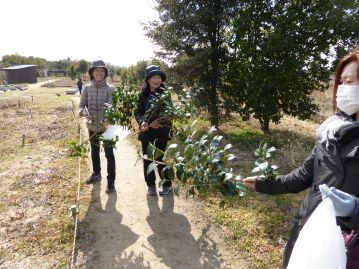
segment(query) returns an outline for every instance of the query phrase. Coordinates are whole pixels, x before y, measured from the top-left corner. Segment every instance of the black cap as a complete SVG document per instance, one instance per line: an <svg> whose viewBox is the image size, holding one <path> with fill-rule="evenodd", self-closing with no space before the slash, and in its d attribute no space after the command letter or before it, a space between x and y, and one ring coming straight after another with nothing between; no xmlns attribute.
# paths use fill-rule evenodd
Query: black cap
<svg viewBox="0 0 359 269"><path fill-rule="evenodd" d="M146 68L144 73L145 81L146 81L151 77L155 75L160 75L162 82L166 81L166 75L159 67L154 65L151 65Z"/></svg>

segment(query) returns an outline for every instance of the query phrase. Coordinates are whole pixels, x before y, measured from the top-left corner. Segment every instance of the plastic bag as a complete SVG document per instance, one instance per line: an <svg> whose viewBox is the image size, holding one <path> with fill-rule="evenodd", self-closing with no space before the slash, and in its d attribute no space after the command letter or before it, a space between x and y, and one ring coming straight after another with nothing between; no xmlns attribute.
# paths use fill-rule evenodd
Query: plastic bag
<svg viewBox="0 0 359 269"><path fill-rule="evenodd" d="M343 238L340 227L336 223L334 207L330 199L325 199L317 207L300 232L297 240L294 246L288 265L286 269L346 269L346 251Z"/></svg>
<svg viewBox="0 0 359 269"><path fill-rule="evenodd" d="M115 141L115 139L117 136L119 140L126 138L127 136L131 134L131 132L127 127L118 125L108 125L106 130L102 135L103 140L111 141Z"/></svg>

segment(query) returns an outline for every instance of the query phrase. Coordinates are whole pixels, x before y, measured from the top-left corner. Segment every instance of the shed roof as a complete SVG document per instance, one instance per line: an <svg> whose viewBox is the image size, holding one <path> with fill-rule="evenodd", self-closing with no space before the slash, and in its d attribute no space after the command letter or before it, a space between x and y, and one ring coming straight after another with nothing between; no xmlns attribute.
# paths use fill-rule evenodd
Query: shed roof
<svg viewBox="0 0 359 269"><path fill-rule="evenodd" d="M17 66L5 67L7 68L2 68L2 70L12 70L25 68L30 67L37 66L35 65L15 65Z"/></svg>

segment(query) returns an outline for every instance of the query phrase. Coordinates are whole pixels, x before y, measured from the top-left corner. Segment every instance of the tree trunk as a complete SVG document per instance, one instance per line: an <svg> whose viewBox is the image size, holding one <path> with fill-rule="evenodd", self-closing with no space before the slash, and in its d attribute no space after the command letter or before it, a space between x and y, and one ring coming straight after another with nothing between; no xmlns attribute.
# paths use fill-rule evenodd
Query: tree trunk
<svg viewBox="0 0 359 269"><path fill-rule="evenodd" d="M217 130L219 126L219 117L218 104L217 93L215 88L211 88L210 91L211 91L210 96L210 116L211 126L215 126Z"/></svg>
<svg viewBox="0 0 359 269"><path fill-rule="evenodd" d="M264 132L269 132L269 120L267 119L263 119L265 120L261 121L261 130Z"/></svg>

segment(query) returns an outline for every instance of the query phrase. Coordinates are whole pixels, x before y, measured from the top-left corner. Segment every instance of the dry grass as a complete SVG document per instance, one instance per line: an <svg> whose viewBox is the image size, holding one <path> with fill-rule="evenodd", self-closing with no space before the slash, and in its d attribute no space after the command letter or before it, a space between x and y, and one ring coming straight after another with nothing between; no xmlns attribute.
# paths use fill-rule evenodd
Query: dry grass
<svg viewBox="0 0 359 269"><path fill-rule="evenodd" d="M291 194L286 195L270 196L253 192L249 192L243 197L228 199L224 209L218 208L221 198L213 198L207 201L202 211L210 219L220 227L233 254L245 259L250 264L248 269L267 269L280 268L284 247L293 224L294 217L306 192L295 195ZM299 166L310 153L315 141L316 129L323 120L333 113L331 91L319 93L314 93L313 97L320 108L320 112L310 120L302 121L292 117L284 117L279 124L270 124L271 132L267 134L261 133L258 121L252 119L244 122L237 116L233 116L232 120L220 126L227 143L232 143L237 159L233 165L236 173L245 176L251 175L255 160L254 151L262 141L276 147L279 151L275 162L280 168L280 173L287 173Z"/></svg>
<svg viewBox="0 0 359 269"><path fill-rule="evenodd" d="M69 96L64 95L64 89L57 89L35 88L22 92L17 91L4 93L0 100L0 126L2 130L3 141L0 145L0 157L2 165L0 169L1 184L0 189L0 267L4 268L10 265L14 268L66 268L71 251L73 232L73 221L69 214L69 207L76 202L78 160L67 158L65 151L68 141L77 139L77 126L74 121L73 106ZM23 146L23 135L26 135Z"/></svg>

